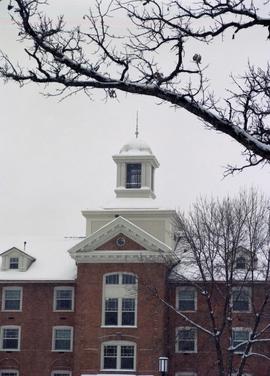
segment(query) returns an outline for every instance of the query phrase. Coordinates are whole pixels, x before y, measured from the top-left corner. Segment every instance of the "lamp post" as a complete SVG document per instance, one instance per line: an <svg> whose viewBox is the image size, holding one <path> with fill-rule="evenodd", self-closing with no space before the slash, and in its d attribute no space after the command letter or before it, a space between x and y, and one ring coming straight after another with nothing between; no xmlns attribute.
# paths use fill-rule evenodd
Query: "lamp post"
<svg viewBox="0 0 270 376"><path fill-rule="evenodd" d="M165 376L168 372L168 357L161 356L160 358L159 356L159 371L161 374L161 376Z"/></svg>

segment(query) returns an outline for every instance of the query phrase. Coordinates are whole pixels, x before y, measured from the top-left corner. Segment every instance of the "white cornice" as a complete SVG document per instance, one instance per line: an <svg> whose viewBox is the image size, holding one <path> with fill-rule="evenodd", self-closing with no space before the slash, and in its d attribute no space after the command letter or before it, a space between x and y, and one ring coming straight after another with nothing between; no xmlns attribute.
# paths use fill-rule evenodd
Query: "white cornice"
<svg viewBox="0 0 270 376"><path fill-rule="evenodd" d="M170 247L123 217L119 216L107 224L73 247L69 251L70 255L78 262L164 262L164 255L171 255L172 251ZM120 232L132 240L136 242L145 248L145 251L139 250L130 251L122 250L117 251L111 250L100 251L96 250L99 246L105 243L119 234ZM154 261L146 261L150 259Z"/></svg>

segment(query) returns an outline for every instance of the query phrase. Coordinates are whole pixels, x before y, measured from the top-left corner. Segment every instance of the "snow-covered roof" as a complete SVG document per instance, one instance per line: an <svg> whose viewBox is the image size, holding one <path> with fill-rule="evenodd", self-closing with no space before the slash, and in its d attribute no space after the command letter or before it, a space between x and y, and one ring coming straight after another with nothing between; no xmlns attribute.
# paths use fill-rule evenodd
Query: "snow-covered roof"
<svg viewBox="0 0 270 376"><path fill-rule="evenodd" d="M77 238L72 238L72 239L59 236L50 236L46 237L32 236L15 237L9 236L2 237L0 239L0 252L2 253L11 248L15 247L19 249L23 249L24 241L26 241L26 253L37 260L31 264L31 265L27 271L9 270L2 270L0 265L0 281L65 281L74 280L76 277L76 266L74 261L66 251L81 240Z"/></svg>
<svg viewBox="0 0 270 376"><path fill-rule="evenodd" d="M199 266L192 251L187 249L179 249L175 251L175 257L179 262L175 265L170 274L169 279L176 282L185 281L202 281L202 275ZM257 253L258 261L253 271L245 269L235 269L233 272L233 280L238 281L265 281L267 277L267 267L268 257L262 251ZM213 266L207 258L201 260L201 266L207 279L211 280L212 275L215 281L225 281L226 277L226 269L223 261L220 257L216 257Z"/></svg>
<svg viewBox="0 0 270 376"><path fill-rule="evenodd" d="M149 145L144 141L143 140L138 138L135 138L124 144L125 145L121 148L120 153L122 155L151 155L153 154L151 149Z"/></svg>

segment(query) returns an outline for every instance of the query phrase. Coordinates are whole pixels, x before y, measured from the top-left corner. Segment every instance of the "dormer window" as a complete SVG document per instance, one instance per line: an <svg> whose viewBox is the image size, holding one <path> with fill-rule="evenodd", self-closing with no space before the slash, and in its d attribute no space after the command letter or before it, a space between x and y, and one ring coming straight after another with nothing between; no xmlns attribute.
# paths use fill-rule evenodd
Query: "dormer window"
<svg viewBox="0 0 270 376"><path fill-rule="evenodd" d="M9 269L13 269L14 270L19 269L19 258L17 257L10 257L9 262Z"/></svg>
<svg viewBox="0 0 270 376"><path fill-rule="evenodd" d="M237 257L236 260L236 264L235 268L238 269L243 270L247 269L247 261L245 257L241 256L239 257Z"/></svg>
<svg viewBox="0 0 270 376"><path fill-rule="evenodd" d="M35 260L33 257L21 250L15 247L13 247L0 254L0 256L2 259L1 270L10 270L24 272L28 269Z"/></svg>
<svg viewBox="0 0 270 376"><path fill-rule="evenodd" d="M139 163L129 163L127 164L126 173L126 188L130 189L131 188L141 188L141 164Z"/></svg>

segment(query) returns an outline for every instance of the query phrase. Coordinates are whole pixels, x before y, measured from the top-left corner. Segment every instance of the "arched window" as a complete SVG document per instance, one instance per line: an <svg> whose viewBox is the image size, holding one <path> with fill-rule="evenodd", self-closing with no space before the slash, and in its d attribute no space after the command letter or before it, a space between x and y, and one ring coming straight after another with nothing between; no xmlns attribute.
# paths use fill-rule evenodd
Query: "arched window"
<svg viewBox="0 0 270 376"><path fill-rule="evenodd" d="M102 343L102 362L101 366L102 370L109 370L134 371L136 368L136 345L134 342L122 341L110 341Z"/></svg>
<svg viewBox="0 0 270 376"><path fill-rule="evenodd" d="M104 276L103 299L103 307L102 324L105 326L120 326L135 327L137 318L137 279L136 275L129 273L114 273L112 274L107 274Z"/></svg>

